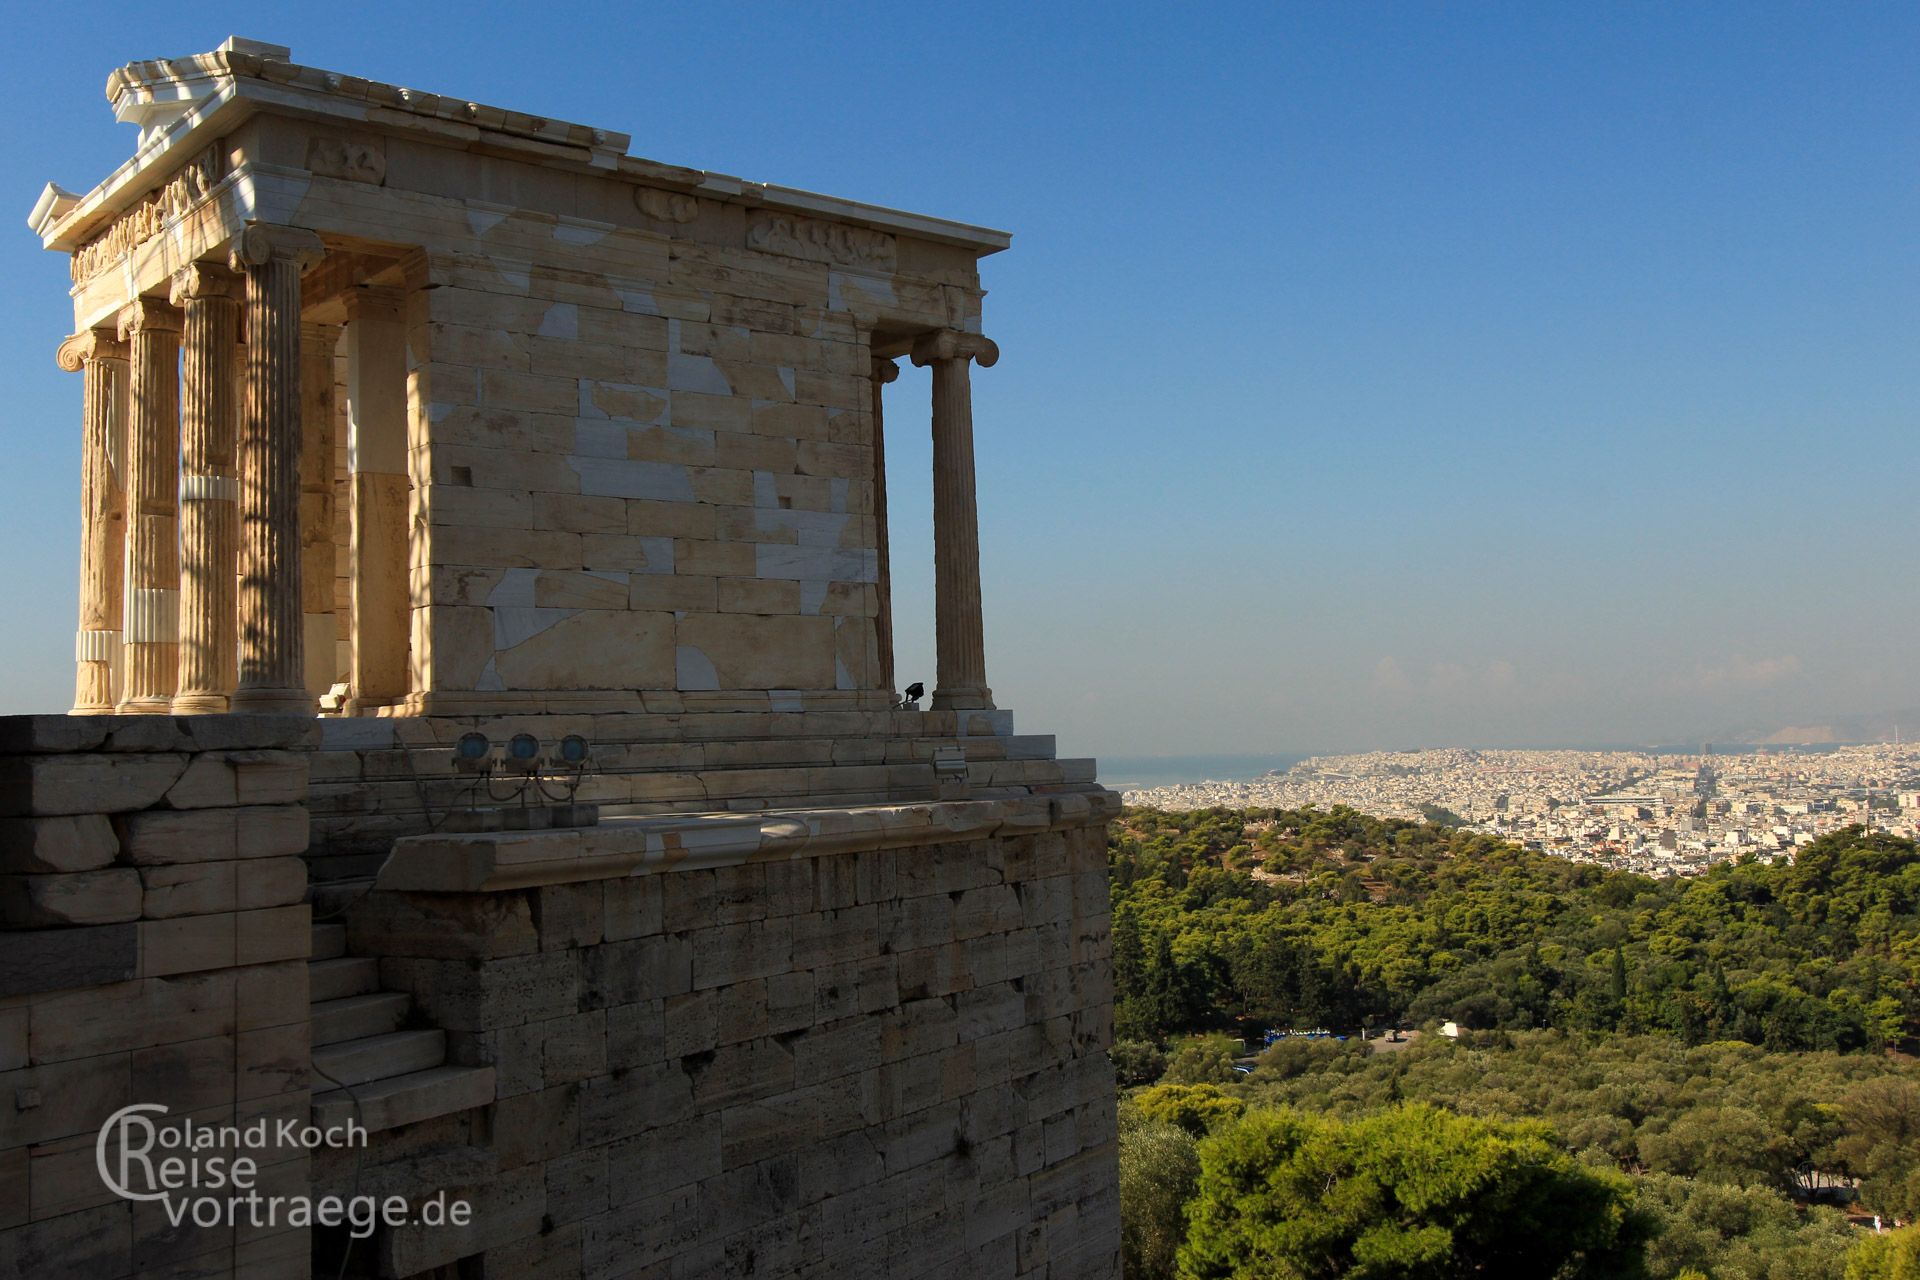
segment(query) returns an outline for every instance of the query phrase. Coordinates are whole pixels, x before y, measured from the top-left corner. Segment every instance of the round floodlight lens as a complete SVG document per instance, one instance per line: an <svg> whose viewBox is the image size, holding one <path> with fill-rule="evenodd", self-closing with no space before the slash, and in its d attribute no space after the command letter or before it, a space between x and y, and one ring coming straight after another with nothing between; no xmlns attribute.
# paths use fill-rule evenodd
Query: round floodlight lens
<svg viewBox="0 0 1920 1280"><path fill-rule="evenodd" d="M457 741L456 750L458 757L464 760L473 761L485 758L491 749L489 741L484 734L477 732L468 732Z"/></svg>
<svg viewBox="0 0 1920 1280"><path fill-rule="evenodd" d="M564 737L559 746L559 755L564 762L571 764L579 764L586 760L589 753L588 744L581 735L571 734Z"/></svg>
<svg viewBox="0 0 1920 1280"><path fill-rule="evenodd" d="M539 741L533 734L521 733L513 736L509 744L509 751L514 759L522 761L532 761L539 753Z"/></svg>

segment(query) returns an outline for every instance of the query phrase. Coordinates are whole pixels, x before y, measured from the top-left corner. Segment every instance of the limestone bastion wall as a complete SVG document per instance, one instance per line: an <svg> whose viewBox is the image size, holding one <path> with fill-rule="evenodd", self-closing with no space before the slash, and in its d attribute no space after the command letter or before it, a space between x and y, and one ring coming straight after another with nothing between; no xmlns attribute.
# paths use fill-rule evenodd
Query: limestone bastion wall
<svg viewBox="0 0 1920 1280"><path fill-rule="evenodd" d="M173 1226L162 1204L117 1198L95 1167L95 1136L117 1108L148 1101L211 1125L280 1116L365 1131L358 1146L263 1151L258 1188L269 1195L437 1197L473 1207L465 1224L398 1222L351 1244L349 1276L1117 1276L1119 1243L1104 827L1117 801L1102 790L776 811L632 816L577 831L405 836L372 884L325 901L309 926L307 776L317 738L312 720L213 716L0 718L0 1276L332 1276L347 1234L337 1229Z"/></svg>
<svg viewBox="0 0 1920 1280"><path fill-rule="evenodd" d="M156 1103L206 1126L306 1118L309 1104L308 921L306 874L308 757L318 735L312 719L267 717L14 717L0 718L0 1277L307 1276L309 1244L305 1230L174 1226L158 1202L121 1199L104 1183L96 1164L96 1137L111 1114L133 1103ZM310 1176L307 1151L275 1144L258 1151L262 1188L294 1191Z"/></svg>

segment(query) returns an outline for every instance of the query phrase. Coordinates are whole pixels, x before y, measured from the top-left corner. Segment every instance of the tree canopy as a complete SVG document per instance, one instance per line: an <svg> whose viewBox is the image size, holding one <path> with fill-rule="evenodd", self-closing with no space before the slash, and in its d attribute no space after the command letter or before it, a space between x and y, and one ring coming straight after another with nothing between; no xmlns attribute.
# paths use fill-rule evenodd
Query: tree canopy
<svg viewBox="0 0 1920 1280"><path fill-rule="evenodd" d="M1162 812L1130 809L1116 827L1110 845L1117 1036L1146 1042L1203 1029L1387 1025L1447 1019L1481 1029L1557 1028L1672 1034L1692 1044L1733 1039L1774 1049L1857 1050L1893 1046L1920 1032L1920 853L1909 840L1852 827L1813 842L1790 863L1722 865L1698 877L1655 880L1529 852L1485 836L1423 823L1381 820L1339 809Z"/></svg>
<svg viewBox="0 0 1920 1280"><path fill-rule="evenodd" d="M1259 1110L1202 1142L1189 1238L1179 1257L1179 1274L1192 1280L1320 1280L1324 1277L1406 1280L1488 1275L1605 1276L1637 1265L1640 1226L1630 1218L1631 1186L1626 1178L1577 1166L1548 1128L1535 1122L1485 1120L1411 1102L1348 1122L1284 1108Z"/></svg>

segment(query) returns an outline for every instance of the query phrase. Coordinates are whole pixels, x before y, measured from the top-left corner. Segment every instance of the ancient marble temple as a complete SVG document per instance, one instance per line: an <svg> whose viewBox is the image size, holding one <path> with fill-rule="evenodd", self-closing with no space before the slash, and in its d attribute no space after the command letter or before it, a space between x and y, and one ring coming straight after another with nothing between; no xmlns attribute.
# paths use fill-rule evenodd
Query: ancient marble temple
<svg viewBox="0 0 1920 1280"><path fill-rule="evenodd" d="M301 65L286 47L232 38L211 53L125 65L106 84L115 118L139 128L133 156L83 195L49 184L29 218L45 247L71 256L75 322L57 361L79 377L81 580L72 716L0 718L0 1077L18 1103L0 1127L0 1274L133 1274L1103 1276L1118 1274L1104 829L1117 798L994 703L983 640L971 378L1000 355L983 326L980 260L1009 246L1005 232L634 157L628 135ZM386 1221L368 1235L290 1217L186 1226L103 1183L89 1156L110 1113L143 1101L234 1124L261 1115L365 1130L359 1148L275 1148L263 1161L277 1195L447 1195L473 1206L466 1222ZM925 710L893 669L885 441L902 430L932 433L937 666ZM887 393L903 359L931 369L931 404Z"/></svg>

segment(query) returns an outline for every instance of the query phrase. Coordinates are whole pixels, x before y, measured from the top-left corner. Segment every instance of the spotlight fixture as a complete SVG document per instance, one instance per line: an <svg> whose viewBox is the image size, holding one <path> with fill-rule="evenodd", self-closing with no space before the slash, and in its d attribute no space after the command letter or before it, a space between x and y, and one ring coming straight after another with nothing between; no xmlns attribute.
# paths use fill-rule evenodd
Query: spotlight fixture
<svg viewBox="0 0 1920 1280"><path fill-rule="evenodd" d="M492 748L490 741L483 733L475 731L462 735L455 744L453 764L456 769L463 772L477 772L485 768L491 756Z"/></svg>
<svg viewBox="0 0 1920 1280"><path fill-rule="evenodd" d="M532 772L539 762L540 748L539 739L532 734L523 732L513 735L507 745L508 766L524 772Z"/></svg>
<svg viewBox="0 0 1920 1280"><path fill-rule="evenodd" d="M924 696L924 685L920 682L915 682L906 687L898 707L904 709L909 708L917 710L919 699Z"/></svg>
<svg viewBox="0 0 1920 1280"><path fill-rule="evenodd" d="M567 734L558 745L557 757L561 763L576 767L583 766L590 755L590 749L587 740L579 734Z"/></svg>

